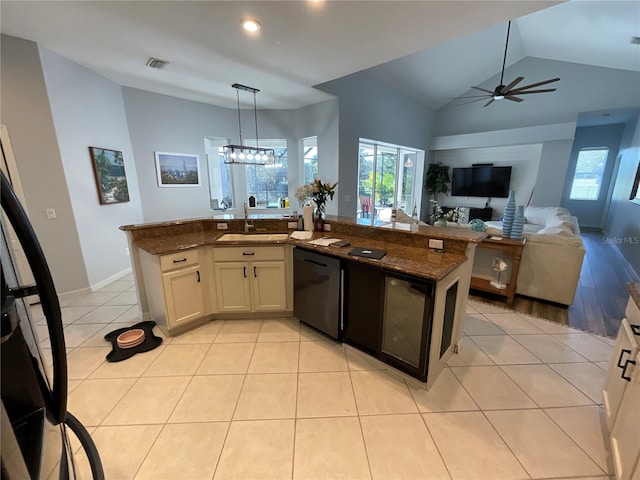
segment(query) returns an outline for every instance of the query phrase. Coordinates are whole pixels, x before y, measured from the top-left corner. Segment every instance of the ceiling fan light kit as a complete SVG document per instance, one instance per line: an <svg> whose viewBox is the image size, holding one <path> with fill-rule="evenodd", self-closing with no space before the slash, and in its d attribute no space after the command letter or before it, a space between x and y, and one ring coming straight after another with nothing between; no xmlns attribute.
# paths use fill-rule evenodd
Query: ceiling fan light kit
<svg viewBox="0 0 640 480"><path fill-rule="evenodd" d="M462 105L484 100L488 100L484 107L491 105L495 101L504 99L520 103L525 99L519 98L520 95L539 93L544 93L555 92L555 88L532 90L531 89L559 81L561 78L554 78L515 88L525 78L520 76L505 86L503 82L504 76L510 31L511 21L509 21L508 26L501 74L500 83L493 91L476 86L470 87L483 93L482 95L466 96L457 98L472 98L476 99L462 104Z"/></svg>

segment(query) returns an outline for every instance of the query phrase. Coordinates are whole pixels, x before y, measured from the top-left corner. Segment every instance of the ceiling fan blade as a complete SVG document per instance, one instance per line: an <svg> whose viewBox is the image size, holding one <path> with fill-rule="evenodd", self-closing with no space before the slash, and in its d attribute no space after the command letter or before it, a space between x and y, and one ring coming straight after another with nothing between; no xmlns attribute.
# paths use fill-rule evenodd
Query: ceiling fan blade
<svg viewBox="0 0 640 480"><path fill-rule="evenodd" d="M540 86L555 82L560 80L560 78L553 78L555 79L551 79L539 82L524 86L520 87L516 89L509 93L511 93L518 92L524 90Z"/></svg>
<svg viewBox="0 0 640 480"><path fill-rule="evenodd" d="M486 90L486 89L475 86L472 86L471 88L494 95L495 93L494 91Z"/></svg>
<svg viewBox="0 0 640 480"><path fill-rule="evenodd" d="M505 95L504 97L505 99L517 102L521 102L524 100L510 95Z"/></svg>
<svg viewBox="0 0 640 480"><path fill-rule="evenodd" d="M524 79L524 77L518 77L508 85L500 90L502 91L500 92L508 92L516 85Z"/></svg>
<svg viewBox="0 0 640 480"><path fill-rule="evenodd" d="M482 107L490 106L488 105L492 104L495 101L493 97Z"/></svg>
<svg viewBox="0 0 640 480"><path fill-rule="evenodd" d="M456 106L459 106L465 105L467 104L474 103L485 100L487 98L486 96L482 98L479 98L472 100L464 102L461 103Z"/></svg>
<svg viewBox="0 0 640 480"><path fill-rule="evenodd" d="M556 91L555 87L554 89L548 89L534 90L530 90L519 92L514 93L512 90L512 92L508 92L509 95L521 95L525 94L544 93L552 92Z"/></svg>
<svg viewBox="0 0 640 480"><path fill-rule="evenodd" d="M476 98L487 98L493 95L485 94L481 94L483 95L475 95L465 96L453 97L449 97L449 99L457 99Z"/></svg>

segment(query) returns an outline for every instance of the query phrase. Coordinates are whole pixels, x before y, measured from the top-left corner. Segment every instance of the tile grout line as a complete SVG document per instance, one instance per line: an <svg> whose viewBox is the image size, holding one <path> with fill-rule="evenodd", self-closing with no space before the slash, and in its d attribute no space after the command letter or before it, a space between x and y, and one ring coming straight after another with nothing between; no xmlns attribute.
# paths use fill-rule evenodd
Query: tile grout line
<svg viewBox="0 0 640 480"><path fill-rule="evenodd" d="M291 479L293 480L295 476L295 463L296 441L296 435L298 423L298 410L299 396L300 366L301 344L299 340L298 345L298 359L296 377L296 401L294 414L293 429L293 438L291 468ZM301 327L299 322L299 334L301 334Z"/></svg>
<svg viewBox="0 0 640 480"><path fill-rule="evenodd" d="M374 478L371 466L371 462L370 460L363 428L362 425L361 417L354 385L352 375L353 371L351 369L348 361L347 354L346 350L342 346L343 353L345 357L345 361L347 362L347 372L349 376L357 417L361 435L369 472L369 478L372 479Z"/></svg>

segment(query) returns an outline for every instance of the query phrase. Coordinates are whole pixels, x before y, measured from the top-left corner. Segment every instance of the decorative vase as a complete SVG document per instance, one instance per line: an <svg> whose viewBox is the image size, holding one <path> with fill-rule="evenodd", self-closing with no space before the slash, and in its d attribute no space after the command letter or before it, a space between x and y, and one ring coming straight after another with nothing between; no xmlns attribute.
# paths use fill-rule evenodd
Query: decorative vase
<svg viewBox="0 0 640 480"><path fill-rule="evenodd" d="M447 221L444 219L437 219L434 224L435 227L440 227L442 228L447 227Z"/></svg>
<svg viewBox="0 0 640 480"><path fill-rule="evenodd" d="M504 212L503 216L502 229L502 234L504 238L510 238L514 221L516 208L515 199L515 191L510 191L510 192Z"/></svg>
<svg viewBox="0 0 640 480"><path fill-rule="evenodd" d="M520 239L523 237L524 217L524 206L520 204L517 208L513 222L511 232L511 237L509 238Z"/></svg>
<svg viewBox="0 0 640 480"><path fill-rule="evenodd" d="M315 212L314 225L314 230L320 232L324 231L325 206L323 204L321 205L317 205Z"/></svg>

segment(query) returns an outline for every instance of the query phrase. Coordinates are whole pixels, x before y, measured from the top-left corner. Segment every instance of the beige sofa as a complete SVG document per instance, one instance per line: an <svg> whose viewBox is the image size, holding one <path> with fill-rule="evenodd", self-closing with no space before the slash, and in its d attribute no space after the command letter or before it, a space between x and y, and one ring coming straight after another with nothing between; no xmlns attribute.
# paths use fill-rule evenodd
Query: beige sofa
<svg viewBox="0 0 640 480"><path fill-rule="evenodd" d="M585 251L577 220L567 209L560 207L543 207L529 206L525 210L524 236L527 240L523 252L517 282L516 293L522 295L566 305L572 305L579 280ZM502 236L502 223L486 222L488 234Z"/></svg>

